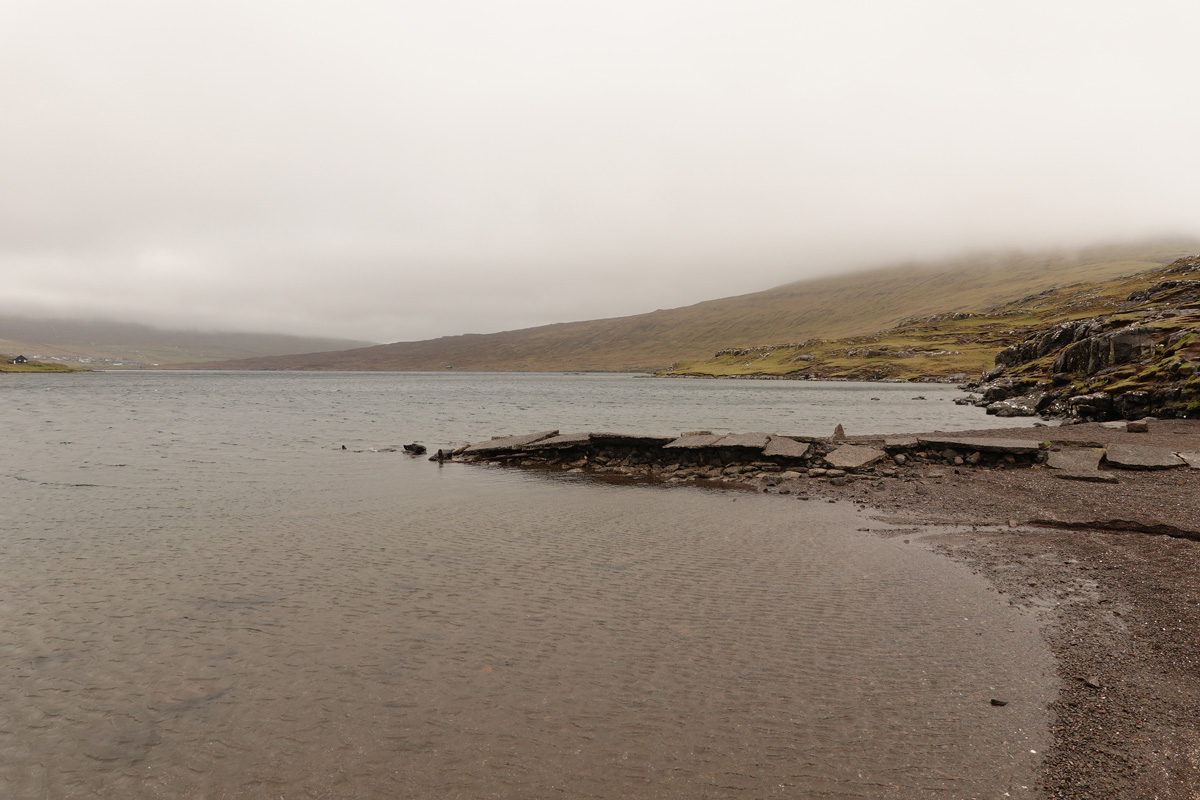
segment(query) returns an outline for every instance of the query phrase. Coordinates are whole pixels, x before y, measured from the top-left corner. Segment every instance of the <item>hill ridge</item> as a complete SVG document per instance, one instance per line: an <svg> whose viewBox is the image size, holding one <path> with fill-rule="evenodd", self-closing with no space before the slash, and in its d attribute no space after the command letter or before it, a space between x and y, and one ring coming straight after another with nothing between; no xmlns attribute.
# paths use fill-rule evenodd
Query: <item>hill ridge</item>
<svg viewBox="0 0 1200 800"><path fill-rule="evenodd" d="M793 282L772 289L705 301L692 305L629 316L553 324L488 334L462 334L415 342L401 342L342 351L213 363L180 364L177 368L292 370L388 370L571 371L657 371L681 360L709 358L716 350L819 337L834 338L869 334L892 327L906 317L982 307L1078 280L1101 280L1160 266L1198 249L1200 242L1168 241L1098 247L1076 252L979 254L932 263L915 263Z"/></svg>

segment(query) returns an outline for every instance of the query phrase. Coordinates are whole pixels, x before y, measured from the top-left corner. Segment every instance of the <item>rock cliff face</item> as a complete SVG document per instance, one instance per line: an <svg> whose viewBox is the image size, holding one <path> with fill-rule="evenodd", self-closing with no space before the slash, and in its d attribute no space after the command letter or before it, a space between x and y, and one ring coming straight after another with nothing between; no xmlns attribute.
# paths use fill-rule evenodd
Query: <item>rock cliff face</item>
<svg viewBox="0 0 1200 800"><path fill-rule="evenodd" d="M996 367L967 387L980 393L974 402L1001 416L1042 414L1076 421L1162 417L1200 417L1200 278L1200 256L1178 260L1163 272L1171 277L1132 294L1110 314L1067 321L1030 334L996 354Z"/></svg>

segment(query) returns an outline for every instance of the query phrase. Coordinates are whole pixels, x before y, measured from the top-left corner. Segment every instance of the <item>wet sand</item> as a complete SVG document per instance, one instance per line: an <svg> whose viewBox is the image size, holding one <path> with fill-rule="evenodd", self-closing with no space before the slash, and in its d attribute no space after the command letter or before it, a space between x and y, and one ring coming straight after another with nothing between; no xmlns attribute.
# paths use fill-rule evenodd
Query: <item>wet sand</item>
<svg viewBox="0 0 1200 800"><path fill-rule="evenodd" d="M1057 661L1058 699L1051 705L1053 743L1041 765L1039 788L1047 798L1158 798L1165 800L1200 798L1200 542L1185 537L1200 537L1200 470L1180 469L1150 472L1119 471L1116 485L1059 480L1045 467L1018 469L949 469L925 465L902 470L898 480L863 479L842 487L813 481L811 495L859 502L882 522L913 526L906 531L879 531L887 536L908 536L971 566L1020 607L1037 610L1045 622L1044 635ZM1125 442L1200 451L1200 422L1160 420L1143 435L1114 431L1093 424L1037 430L1039 439L1103 443ZM980 436L1030 438L1030 429L980 432Z"/></svg>

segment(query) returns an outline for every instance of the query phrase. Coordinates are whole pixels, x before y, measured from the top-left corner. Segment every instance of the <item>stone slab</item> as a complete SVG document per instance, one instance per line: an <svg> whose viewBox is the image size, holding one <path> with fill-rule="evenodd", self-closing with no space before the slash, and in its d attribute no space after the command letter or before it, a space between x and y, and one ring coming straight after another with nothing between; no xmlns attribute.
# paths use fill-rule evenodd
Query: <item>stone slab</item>
<svg viewBox="0 0 1200 800"><path fill-rule="evenodd" d="M736 447L760 450L764 449L770 441L771 435L767 433L751 432L752 433L734 434L730 434L723 437L714 445L717 447Z"/></svg>
<svg viewBox="0 0 1200 800"><path fill-rule="evenodd" d="M1112 444L1107 447L1106 459L1109 463L1122 469L1141 470L1147 470L1168 469L1183 466L1187 463L1168 449L1138 445Z"/></svg>
<svg viewBox="0 0 1200 800"><path fill-rule="evenodd" d="M810 449L810 445L784 436L772 436L763 451L763 456L790 459L800 459L806 456Z"/></svg>
<svg viewBox="0 0 1200 800"><path fill-rule="evenodd" d="M1052 469L1083 473L1088 472L1098 471L1101 459L1104 455L1104 451L1088 448L1069 448L1061 450L1048 452L1047 466Z"/></svg>
<svg viewBox="0 0 1200 800"><path fill-rule="evenodd" d="M1124 431L1127 427L1127 420L1116 420L1114 421L1110 421L1099 423L1099 427L1106 429Z"/></svg>
<svg viewBox="0 0 1200 800"><path fill-rule="evenodd" d="M886 456L885 452L876 448L853 445L844 445L824 456L824 461L836 469L859 469L870 465L882 459Z"/></svg>
<svg viewBox="0 0 1200 800"><path fill-rule="evenodd" d="M932 436L928 437L918 437L919 446L933 448L950 448L960 451L994 452L1021 455L1036 454L1040 449L1040 443L1036 441L1015 439L942 436Z"/></svg>
<svg viewBox="0 0 1200 800"><path fill-rule="evenodd" d="M1176 454L1182 459L1183 459L1189 468L1196 469L1200 469L1200 452L1181 452Z"/></svg>
<svg viewBox="0 0 1200 800"><path fill-rule="evenodd" d="M883 445L885 449L890 450L897 449L901 450L906 449L914 449L919 446L918 438L914 436L890 436L885 438Z"/></svg>
<svg viewBox="0 0 1200 800"><path fill-rule="evenodd" d="M563 449L589 445L592 439L592 433L570 433L554 436L529 444L528 448L532 450L541 449Z"/></svg>
<svg viewBox="0 0 1200 800"><path fill-rule="evenodd" d="M593 442L597 443L631 445L649 447L661 447L677 437L667 436L640 434L628 434L605 432L592 432L590 435Z"/></svg>
<svg viewBox="0 0 1200 800"><path fill-rule="evenodd" d="M711 447L718 441L724 437L720 435L708 434L686 434L664 445L664 449L697 449Z"/></svg>
<svg viewBox="0 0 1200 800"><path fill-rule="evenodd" d="M500 437L468 446L463 452L467 454L485 454L507 452L511 452L537 442L559 435L559 431L555 430L527 434L518 436Z"/></svg>
<svg viewBox="0 0 1200 800"><path fill-rule="evenodd" d="M1047 466L1052 470L1055 477L1060 479L1112 483L1118 482L1117 476L1111 472L1099 471L1099 465L1104 454L1104 450L1082 447L1074 447L1048 452Z"/></svg>

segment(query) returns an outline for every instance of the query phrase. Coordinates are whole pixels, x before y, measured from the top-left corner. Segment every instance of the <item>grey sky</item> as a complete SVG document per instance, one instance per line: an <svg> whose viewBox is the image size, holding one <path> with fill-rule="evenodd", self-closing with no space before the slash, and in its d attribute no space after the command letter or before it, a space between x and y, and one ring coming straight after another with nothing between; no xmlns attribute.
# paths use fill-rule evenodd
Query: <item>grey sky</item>
<svg viewBox="0 0 1200 800"><path fill-rule="evenodd" d="M40 0L0 5L0 310L93 315L157 324L263 330L395 341L634 313L756 290L817 274L985 248L1067 246L1161 234L1200 234L1200 64L1194 55L1200 4L1181 2L893 2L717 2L706 0L327 2Z"/></svg>

